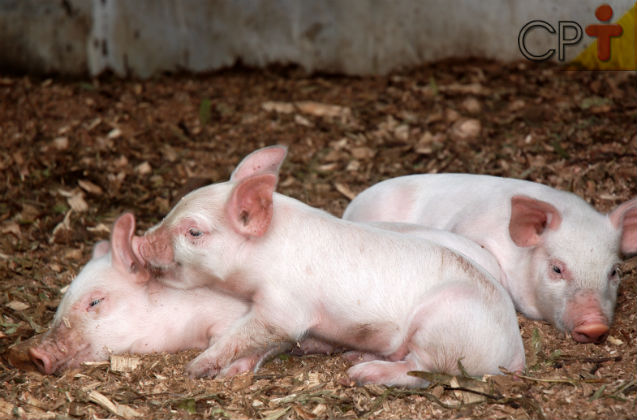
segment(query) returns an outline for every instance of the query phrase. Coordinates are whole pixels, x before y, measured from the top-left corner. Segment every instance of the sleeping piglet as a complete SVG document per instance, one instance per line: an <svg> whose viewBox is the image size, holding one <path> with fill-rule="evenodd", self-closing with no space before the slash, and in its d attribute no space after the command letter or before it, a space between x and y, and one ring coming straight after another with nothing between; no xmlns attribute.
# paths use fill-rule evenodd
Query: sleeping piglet
<svg viewBox="0 0 637 420"><path fill-rule="evenodd" d="M119 217L114 225L111 240L98 242L94 248L92 258L73 281L61 300L50 329L36 346L29 348L31 359L42 372L49 374L70 367L78 366L81 362L107 360L110 354L131 353L174 352L187 349L204 349L234 322L248 311L247 303L215 292L208 288L182 290L170 288L152 279L150 274L132 252L131 243L135 228L135 220L133 214L127 213Z"/></svg>
<svg viewBox="0 0 637 420"><path fill-rule="evenodd" d="M301 340L306 335L374 355L374 359L352 366L347 373L359 383L416 386L424 385L425 380L408 375L411 370L459 373L459 360L469 374L498 374L500 366L512 371L524 369L524 350L513 305L506 292L487 271L447 248L410 234L399 233L343 220L275 192L279 168L286 154L285 147L276 146L258 150L247 156L234 171L229 181L201 188L183 197L161 223L133 241L133 249L140 260L147 261L159 280L176 287L191 288L206 285L252 302L250 311L235 323L208 349L191 362L187 372L196 377L234 374L234 360L265 352L280 342Z"/></svg>
<svg viewBox="0 0 637 420"><path fill-rule="evenodd" d="M620 254L629 255L637 253L637 198L627 201L608 214L601 214L576 195L528 181L482 175L456 174L426 174L400 177L384 181L365 190L350 203L343 215L344 219L361 222L378 221L417 223L429 227L448 230L465 236L477 242L493 253L504 272L503 284L510 294L518 310L528 317L548 320L560 329L568 331L577 342L602 342L607 335L612 321L620 278L618 267Z"/></svg>

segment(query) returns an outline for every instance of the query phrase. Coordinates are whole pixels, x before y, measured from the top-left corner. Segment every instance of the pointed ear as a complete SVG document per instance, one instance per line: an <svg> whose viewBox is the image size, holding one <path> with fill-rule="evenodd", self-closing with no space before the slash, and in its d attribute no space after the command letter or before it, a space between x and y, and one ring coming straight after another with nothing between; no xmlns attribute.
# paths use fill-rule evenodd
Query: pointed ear
<svg viewBox="0 0 637 420"><path fill-rule="evenodd" d="M255 151L244 158L235 169L232 174L230 180L237 181L259 174L270 173L278 175L279 169L285 158L287 153L287 147L279 145L266 147Z"/></svg>
<svg viewBox="0 0 637 420"><path fill-rule="evenodd" d="M120 272L133 275L136 282L141 283L148 281L150 278L150 273L145 269L143 261L140 261L135 255L132 248L132 239L134 235L135 227L135 219L132 213L125 213L115 221L111 237L111 253L112 263Z"/></svg>
<svg viewBox="0 0 637 420"><path fill-rule="evenodd" d="M277 177L270 173L250 177L241 181L234 189L229 200L226 205L226 214L229 219L234 230L240 234L245 236L260 237L268 230L273 214L273 196L277 181Z"/></svg>
<svg viewBox="0 0 637 420"><path fill-rule="evenodd" d="M96 259L101 257L106 254L107 254L110 249L110 242L107 240L101 240L94 245L91 259Z"/></svg>
<svg viewBox="0 0 637 420"><path fill-rule="evenodd" d="M637 254L637 198L632 199L620 205L608 215L609 218L613 226L617 229L621 230L621 251L623 254L628 256Z"/></svg>
<svg viewBox="0 0 637 420"><path fill-rule="evenodd" d="M561 223L561 215L557 209L549 203L526 196L513 196L511 200L511 216L509 224L509 230L511 238L515 244L521 247L528 247L537 245L541 240L541 236L544 232L546 228L553 230L557 229Z"/></svg>

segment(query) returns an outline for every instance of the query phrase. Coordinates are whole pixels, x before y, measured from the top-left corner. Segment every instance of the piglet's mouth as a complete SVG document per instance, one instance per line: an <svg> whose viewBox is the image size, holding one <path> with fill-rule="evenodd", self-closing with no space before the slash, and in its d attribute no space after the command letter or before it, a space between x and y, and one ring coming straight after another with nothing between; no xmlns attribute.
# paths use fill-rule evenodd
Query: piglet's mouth
<svg viewBox="0 0 637 420"><path fill-rule="evenodd" d="M147 262L143 268L149 273L152 278L157 279L167 275L172 271L181 266L181 263L173 262L169 264L164 264L151 262Z"/></svg>

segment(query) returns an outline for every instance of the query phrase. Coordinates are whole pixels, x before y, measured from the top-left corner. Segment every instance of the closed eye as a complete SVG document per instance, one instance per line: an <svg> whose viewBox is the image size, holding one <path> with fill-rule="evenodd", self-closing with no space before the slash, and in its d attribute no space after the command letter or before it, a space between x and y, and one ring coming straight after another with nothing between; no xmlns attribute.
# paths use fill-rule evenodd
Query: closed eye
<svg viewBox="0 0 637 420"><path fill-rule="evenodd" d="M89 304L89 308L92 308L96 306L102 301L105 299L103 298L93 299Z"/></svg>
<svg viewBox="0 0 637 420"><path fill-rule="evenodd" d="M189 231L188 231L191 236L196 238L201 236L203 234L202 231L192 228L190 228Z"/></svg>

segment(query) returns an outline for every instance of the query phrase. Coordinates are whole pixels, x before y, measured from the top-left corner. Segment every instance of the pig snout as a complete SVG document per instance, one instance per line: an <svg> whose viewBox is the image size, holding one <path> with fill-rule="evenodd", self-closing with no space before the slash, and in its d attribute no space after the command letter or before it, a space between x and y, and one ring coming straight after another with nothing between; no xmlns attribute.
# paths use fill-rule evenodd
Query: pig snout
<svg viewBox="0 0 637 420"><path fill-rule="evenodd" d="M581 343L601 343L607 338L609 330L609 321L602 311L599 299L594 292L579 292L567 307L565 315L566 325L571 327L569 329L574 340Z"/></svg>
<svg viewBox="0 0 637 420"><path fill-rule="evenodd" d="M29 350L29 355L31 360L42 373L46 374L50 374L54 373L57 367L55 362L51 355L45 351L41 348L35 347L31 347Z"/></svg>
<svg viewBox="0 0 637 420"><path fill-rule="evenodd" d="M585 323L578 326L572 331L572 336L574 340L583 343L592 343L590 342L599 343L604 342L608 335L609 327L603 323L597 322L591 323Z"/></svg>
<svg viewBox="0 0 637 420"><path fill-rule="evenodd" d="M74 331L63 328L58 328L54 330L52 335L50 330L48 336L44 338L37 344L30 347L28 351L29 357L34 364L42 373L51 374L63 368L74 366L78 364L81 360L81 356L90 350L90 344L83 341Z"/></svg>
<svg viewBox="0 0 637 420"><path fill-rule="evenodd" d="M146 268L158 270L172 266L174 263L174 257L169 234L163 228L146 234L142 237L132 237L132 248L135 255L139 260L145 262Z"/></svg>

